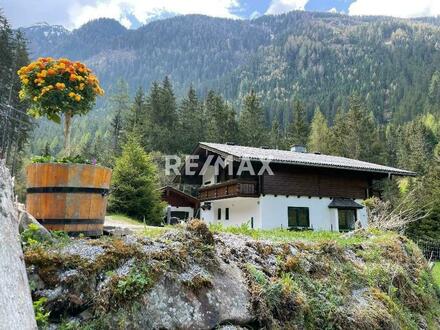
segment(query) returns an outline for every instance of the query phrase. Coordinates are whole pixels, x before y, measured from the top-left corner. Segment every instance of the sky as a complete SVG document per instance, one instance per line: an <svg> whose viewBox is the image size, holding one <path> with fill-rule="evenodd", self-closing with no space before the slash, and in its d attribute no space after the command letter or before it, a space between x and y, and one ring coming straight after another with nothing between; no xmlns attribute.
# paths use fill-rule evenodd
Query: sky
<svg viewBox="0 0 440 330"><path fill-rule="evenodd" d="M330 12L337 12L352 15L384 15L408 18L426 16L440 16L440 0L0 0L0 7L14 28L29 26L38 22L44 22L62 25L69 29L77 28L91 20L102 17L114 18L127 28L136 28L154 19L173 15L198 14L237 19L249 19L258 17L265 14L279 14L294 10L300 10Z"/></svg>

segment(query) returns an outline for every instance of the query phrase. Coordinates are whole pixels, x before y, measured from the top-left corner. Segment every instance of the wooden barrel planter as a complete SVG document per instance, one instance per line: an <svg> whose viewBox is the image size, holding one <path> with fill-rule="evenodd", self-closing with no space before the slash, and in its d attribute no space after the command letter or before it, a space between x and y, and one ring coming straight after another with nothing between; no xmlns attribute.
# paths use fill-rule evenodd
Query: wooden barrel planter
<svg viewBox="0 0 440 330"><path fill-rule="evenodd" d="M36 163L26 167L27 181L27 188L26 209L31 214L45 227L49 230L60 230L74 235L83 234L87 236L102 236L107 204L107 196L109 191L111 176L111 169L99 166L82 164Z"/></svg>

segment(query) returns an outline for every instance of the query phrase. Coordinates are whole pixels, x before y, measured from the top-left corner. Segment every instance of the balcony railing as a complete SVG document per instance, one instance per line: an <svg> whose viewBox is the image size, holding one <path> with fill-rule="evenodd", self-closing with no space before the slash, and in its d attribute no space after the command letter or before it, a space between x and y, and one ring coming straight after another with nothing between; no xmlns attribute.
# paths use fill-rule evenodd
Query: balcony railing
<svg viewBox="0 0 440 330"><path fill-rule="evenodd" d="M234 179L224 182L203 187L199 188L199 197L200 201L205 201L219 199L237 197L258 197L257 181L238 179Z"/></svg>

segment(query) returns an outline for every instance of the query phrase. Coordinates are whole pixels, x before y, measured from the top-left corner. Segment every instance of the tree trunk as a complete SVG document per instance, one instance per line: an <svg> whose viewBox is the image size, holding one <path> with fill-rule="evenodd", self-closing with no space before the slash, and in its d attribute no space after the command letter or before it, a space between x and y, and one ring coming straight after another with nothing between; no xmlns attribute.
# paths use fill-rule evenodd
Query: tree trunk
<svg viewBox="0 0 440 330"><path fill-rule="evenodd" d="M37 329L28 280L25 267L23 254L19 237L18 226L17 211L13 203L13 184L9 172L5 166L4 161L0 160L0 242L1 246L0 251L0 330L19 329Z"/></svg>
<svg viewBox="0 0 440 330"><path fill-rule="evenodd" d="M72 117L72 113L73 112L69 111L65 113L64 118L64 152L67 157L68 157L71 155L70 146L71 126Z"/></svg>

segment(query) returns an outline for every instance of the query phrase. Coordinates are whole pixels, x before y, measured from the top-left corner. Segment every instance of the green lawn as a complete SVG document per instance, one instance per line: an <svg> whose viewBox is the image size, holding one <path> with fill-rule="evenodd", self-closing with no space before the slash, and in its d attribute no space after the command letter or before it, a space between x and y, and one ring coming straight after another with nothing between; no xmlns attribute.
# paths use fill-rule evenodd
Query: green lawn
<svg viewBox="0 0 440 330"><path fill-rule="evenodd" d="M143 223L139 221L122 214L107 214L106 217L108 217L112 219L113 220L122 222L127 224L136 225L142 225Z"/></svg>
<svg viewBox="0 0 440 330"><path fill-rule="evenodd" d="M132 230L133 230L138 234L143 234L148 237L153 238L159 237L166 232L173 229L167 226L163 227L144 225L144 223L130 217L126 215L120 214L107 214L105 218L110 219L116 223L107 222L110 224L123 227L127 227Z"/></svg>
<svg viewBox="0 0 440 330"><path fill-rule="evenodd" d="M291 231L284 229L258 230L250 229L247 225L237 226L230 226L228 227L216 224L214 225L210 225L210 230L214 232L222 232L245 235L260 240L268 240L276 242L304 241L307 242L321 242L333 240L344 246L361 243L368 239L361 233L350 236L338 232L320 231ZM377 234L377 239L384 239L386 240L391 233L378 232L370 231L370 233Z"/></svg>
<svg viewBox="0 0 440 330"><path fill-rule="evenodd" d="M432 273L435 281L440 288L440 262L435 262L434 269L433 267Z"/></svg>

